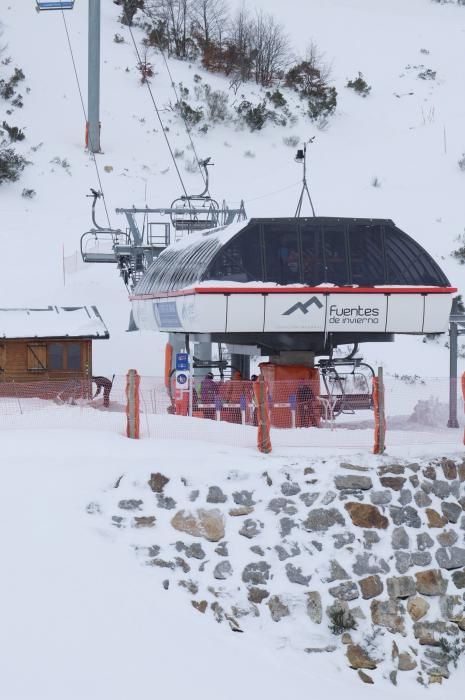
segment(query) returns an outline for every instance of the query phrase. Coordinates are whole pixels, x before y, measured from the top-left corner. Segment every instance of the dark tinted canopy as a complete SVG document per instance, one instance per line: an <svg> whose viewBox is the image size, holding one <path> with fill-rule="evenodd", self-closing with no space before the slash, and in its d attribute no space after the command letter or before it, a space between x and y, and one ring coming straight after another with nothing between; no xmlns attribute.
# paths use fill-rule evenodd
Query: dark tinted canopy
<svg viewBox="0 0 465 700"><path fill-rule="evenodd" d="M324 284L369 286L388 285L415 286L449 286L449 282L440 268L428 253L409 236L399 229L389 220L349 219L316 217L308 219L253 219L233 237L228 237L227 232L212 232L204 235L186 247L168 249L153 263L135 290L136 294L160 293L186 288L206 280L211 280L223 283L260 281L285 285L299 283L314 286Z"/></svg>

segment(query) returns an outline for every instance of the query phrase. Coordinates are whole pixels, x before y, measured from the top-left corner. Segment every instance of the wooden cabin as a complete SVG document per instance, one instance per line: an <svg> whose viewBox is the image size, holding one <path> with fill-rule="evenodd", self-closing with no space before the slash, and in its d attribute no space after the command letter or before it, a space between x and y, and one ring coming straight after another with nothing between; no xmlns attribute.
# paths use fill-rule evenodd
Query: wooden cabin
<svg viewBox="0 0 465 700"><path fill-rule="evenodd" d="M86 380L92 378L92 340L109 339L109 333L96 307L63 307L49 306L44 308L0 308L0 382L31 382L47 380L55 380L60 381L72 379Z"/></svg>

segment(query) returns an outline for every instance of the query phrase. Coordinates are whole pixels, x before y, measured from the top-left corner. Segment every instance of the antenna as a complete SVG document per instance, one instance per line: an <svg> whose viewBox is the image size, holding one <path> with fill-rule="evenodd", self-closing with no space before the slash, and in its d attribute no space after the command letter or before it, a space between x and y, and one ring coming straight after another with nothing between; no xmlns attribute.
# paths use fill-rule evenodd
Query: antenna
<svg viewBox="0 0 465 700"><path fill-rule="evenodd" d="M306 163L307 143L311 144L315 141L315 137L313 137L303 144L303 149L298 149L295 157L295 161L303 165L303 169L302 188L297 207L295 214L296 219L300 217L301 213L302 206L305 194L307 194L310 204L312 211L313 217L317 216L316 215L307 182L306 175Z"/></svg>

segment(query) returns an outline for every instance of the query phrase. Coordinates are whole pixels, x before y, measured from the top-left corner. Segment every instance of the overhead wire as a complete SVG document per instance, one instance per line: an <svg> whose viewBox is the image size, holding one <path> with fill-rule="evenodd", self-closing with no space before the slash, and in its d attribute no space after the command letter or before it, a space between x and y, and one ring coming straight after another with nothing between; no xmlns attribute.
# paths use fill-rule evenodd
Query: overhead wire
<svg viewBox="0 0 465 700"><path fill-rule="evenodd" d="M66 34L75 76L85 121L86 125L88 123L88 119L80 83L75 59L64 11L62 8L61 12ZM90 143L90 149L95 168L100 190L102 197L109 229L112 229L111 225L102 182L90 134L88 136Z"/></svg>

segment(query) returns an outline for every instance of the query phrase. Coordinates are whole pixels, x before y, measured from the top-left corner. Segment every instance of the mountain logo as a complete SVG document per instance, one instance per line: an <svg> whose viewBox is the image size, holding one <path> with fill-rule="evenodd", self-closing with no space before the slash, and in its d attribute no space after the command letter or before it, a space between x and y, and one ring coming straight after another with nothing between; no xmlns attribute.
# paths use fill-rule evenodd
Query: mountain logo
<svg viewBox="0 0 465 700"><path fill-rule="evenodd" d="M305 303L298 302L282 314L288 316L299 310L306 315L308 312L310 306L314 304L320 309L324 306L317 297L314 296Z"/></svg>

